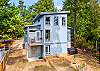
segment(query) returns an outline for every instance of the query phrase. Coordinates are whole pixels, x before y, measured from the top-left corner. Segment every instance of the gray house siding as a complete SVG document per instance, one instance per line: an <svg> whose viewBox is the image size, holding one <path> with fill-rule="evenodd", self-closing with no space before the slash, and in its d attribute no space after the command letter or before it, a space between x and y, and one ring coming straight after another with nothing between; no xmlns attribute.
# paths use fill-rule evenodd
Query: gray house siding
<svg viewBox="0 0 100 71"><path fill-rule="evenodd" d="M50 16L51 18L50 25L48 26L47 24L46 26L44 22L45 28L45 29L49 29L51 34L50 33L51 38L50 36L50 40L49 44L51 42L50 46L51 48L50 52L51 50L51 55L59 54L63 53L67 53L67 33L66 35L67 29L67 24L64 26L62 26L62 19L60 18L65 17L66 17L67 20L67 16L65 15L48 15L44 17ZM55 26L54 23L54 16L58 16L58 25ZM63 49L63 47L64 47L64 48Z"/></svg>
<svg viewBox="0 0 100 71"><path fill-rule="evenodd" d="M35 44L36 46L31 47L27 45L28 47L28 55L27 53L28 57L27 58L33 57L35 58L39 58L41 56L45 57L48 56L53 55L57 55L67 53L67 48L71 46L67 44L69 44L71 43L66 40L68 40L67 37L68 37L67 30L68 32L67 27L67 13L47 13L45 14L41 14L36 17L33 21L33 25L31 25L35 28L30 29L29 30L29 27L27 28L28 32L27 35L28 39L27 37L28 42L26 42L30 44L29 38L30 39L35 39L34 42L35 40ZM35 32L30 32L28 31L33 29L34 31Z"/></svg>

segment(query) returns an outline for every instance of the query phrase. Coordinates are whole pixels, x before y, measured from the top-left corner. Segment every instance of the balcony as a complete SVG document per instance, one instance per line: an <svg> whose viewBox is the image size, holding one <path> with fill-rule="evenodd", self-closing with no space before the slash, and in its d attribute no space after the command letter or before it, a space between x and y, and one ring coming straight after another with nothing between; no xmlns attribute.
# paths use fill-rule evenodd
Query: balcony
<svg viewBox="0 0 100 71"><path fill-rule="evenodd" d="M34 39L30 39L29 44L29 46L36 46L43 45L42 42L42 38L39 38L37 41L34 37Z"/></svg>

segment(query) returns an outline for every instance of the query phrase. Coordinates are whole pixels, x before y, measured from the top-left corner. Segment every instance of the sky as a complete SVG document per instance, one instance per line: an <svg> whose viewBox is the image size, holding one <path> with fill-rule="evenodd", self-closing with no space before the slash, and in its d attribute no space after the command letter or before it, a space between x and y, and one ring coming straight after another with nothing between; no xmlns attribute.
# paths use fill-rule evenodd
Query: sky
<svg viewBox="0 0 100 71"><path fill-rule="evenodd" d="M54 5L59 9L61 9L63 5L63 1L65 0L54 0ZM38 1L39 0L22 0L26 3L25 4L27 7L32 5ZM15 5L18 5L18 1L20 0L11 0L12 4L14 1Z"/></svg>

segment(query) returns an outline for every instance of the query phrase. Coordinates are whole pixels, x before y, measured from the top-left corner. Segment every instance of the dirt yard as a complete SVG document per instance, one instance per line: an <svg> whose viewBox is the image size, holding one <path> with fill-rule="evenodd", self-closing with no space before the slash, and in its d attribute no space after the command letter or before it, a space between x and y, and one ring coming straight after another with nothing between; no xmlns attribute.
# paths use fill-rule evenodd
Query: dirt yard
<svg viewBox="0 0 100 71"><path fill-rule="evenodd" d="M76 54L74 59L73 56L74 55L67 55L66 53L65 58L61 57L55 57L57 56L53 57L50 57L36 61L32 62L28 62L26 59L26 50L24 49L22 49L22 40L18 40L15 42L15 46L13 47L15 47L10 53L6 66L6 71L100 71L100 65L98 65L95 61L88 57L82 54Z"/></svg>
<svg viewBox="0 0 100 71"><path fill-rule="evenodd" d="M74 68L70 66L69 62L68 62L64 60L62 60L64 61L60 60L60 58L56 58L55 56L56 62L55 60L51 60L45 59L47 60L43 59L45 60L40 60L32 62L28 62L26 59L25 55L22 53L26 51L23 49L17 49L15 50L11 53L10 53L7 64L6 65L6 71L70 71L68 70L72 71L76 71L75 70Z"/></svg>

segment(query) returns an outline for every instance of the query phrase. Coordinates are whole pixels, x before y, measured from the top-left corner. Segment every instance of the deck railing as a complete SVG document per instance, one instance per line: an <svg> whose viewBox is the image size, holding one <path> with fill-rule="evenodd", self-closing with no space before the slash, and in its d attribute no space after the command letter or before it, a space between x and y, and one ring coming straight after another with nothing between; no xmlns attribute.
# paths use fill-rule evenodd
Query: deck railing
<svg viewBox="0 0 100 71"><path fill-rule="evenodd" d="M42 43L42 38L39 38L38 40L30 38L29 41L29 43Z"/></svg>

